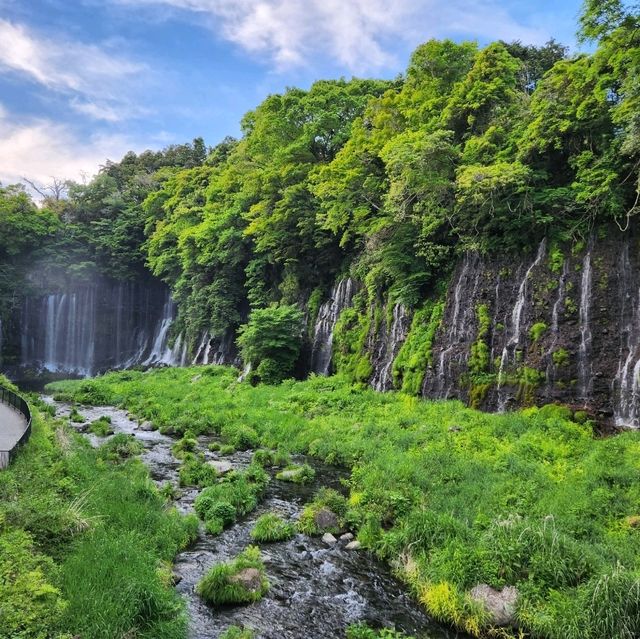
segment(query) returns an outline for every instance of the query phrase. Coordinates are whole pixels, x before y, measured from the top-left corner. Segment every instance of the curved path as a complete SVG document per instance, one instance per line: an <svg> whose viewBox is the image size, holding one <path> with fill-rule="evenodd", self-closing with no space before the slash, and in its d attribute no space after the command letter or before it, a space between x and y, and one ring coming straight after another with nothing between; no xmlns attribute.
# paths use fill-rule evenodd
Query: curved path
<svg viewBox="0 0 640 639"><path fill-rule="evenodd" d="M23 436L28 425L27 421L23 414L12 407L0 402L0 469L4 468L8 465L10 453Z"/></svg>

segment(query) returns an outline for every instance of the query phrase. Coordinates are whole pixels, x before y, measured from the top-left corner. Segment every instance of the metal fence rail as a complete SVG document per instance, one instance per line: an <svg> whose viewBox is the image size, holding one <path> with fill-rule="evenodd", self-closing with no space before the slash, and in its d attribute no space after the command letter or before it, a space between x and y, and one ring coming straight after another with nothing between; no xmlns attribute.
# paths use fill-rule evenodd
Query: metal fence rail
<svg viewBox="0 0 640 639"><path fill-rule="evenodd" d="M32 426L32 418L29 406L23 398L12 390L0 386L0 402L11 407L15 410L22 414L26 422L26 427L23 433L10 451L0 451L0 469L6 467L18 448L28 440L31 434ZM0 422L0 429L2 425Z"/></svg>

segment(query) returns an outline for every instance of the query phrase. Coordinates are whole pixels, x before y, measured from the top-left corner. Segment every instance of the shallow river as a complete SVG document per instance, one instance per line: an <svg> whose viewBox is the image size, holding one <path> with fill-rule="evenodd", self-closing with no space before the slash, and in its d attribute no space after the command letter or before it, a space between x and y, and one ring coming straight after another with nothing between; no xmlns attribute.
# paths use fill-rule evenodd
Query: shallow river
<svg viewBox="0 0 640 639"><path fill-rule="evenodd" d="M217 639L229 625L243 625L254 628L259 639L343 639L346 627L352 623L363 621L375 627L393 627L423 639L451 639L465 636L441 627L430 619L408 595L386 566L364 551L347 551L342 542L329 547L321 539L298 535L288 542L261 545L270 584L269 592L260 602L247 606L214 609L202 601L195 592L195 586L212 565L233 557L251 543L250 532L256 519L267 511L274 511L288 518L297 519L305 504L321 486L340 487L340 473L336 469L305 460L316 468L316 482L303 486L272 479L257 510L215 538L201 531L195 543L176 558L174 571L180 580L176 587L186 601L190 619L190 638L195 639ZM170 452L175 440L156 431L140 431L136 422L129 419L126 411L110 407L83 407L78 410L89 421L108 415L115 431L132 434L145 445L142 457L156 482L178 484L179 461ZM213 439L201 437L198 443L208 459L224 459L239 469L248 466L252 452L239 452L223 458L208 450L207 445ZM191 512L197 489L181 489L175 505L183 512ZM45 398L46 402L55 404L59 416L68 415L70 406ZM105 440L92 435L85 435L97 446Z"/></svg>

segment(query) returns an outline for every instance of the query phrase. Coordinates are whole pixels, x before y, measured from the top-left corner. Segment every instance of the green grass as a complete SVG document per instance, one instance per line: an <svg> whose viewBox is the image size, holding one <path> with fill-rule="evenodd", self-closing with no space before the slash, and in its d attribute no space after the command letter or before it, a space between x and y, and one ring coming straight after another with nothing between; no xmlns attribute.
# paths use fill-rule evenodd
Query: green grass
<svg viewBox="0 0 640 639"><path fill-rule="evenodd" d="M34 421L32 437L9 468L0 474L0 638L5 639L71 638L77 636L105 639L129 636L142 638L177 639L186 637L186 620L181 600L167 582L160 567L172 561L173 557L195 537L198 522L194 517L184 518L174 509L169 509L141 463L128 455L132 447L129 440L106 444L97 451L63 423L34 408Z"/></svg>
<svg viewBox="0 0 640 639"><path fill-rule="evenodd" d="M111 425L111 420L108 416L103 416L89 424L88 431L100 437L106 437L109 435L113 434L113 429Z"/></svg>
<svg viewBox="0 0 640 639"><path fill-rule="evenodd" d="M303 484L310 483L315 478L315 472L313 468L307 464L301 465L291 465L286 467L281 471L276 474L276 478L283 481L288 481L294 483Z"/></svg>
<svg viewBox="0 0 640 639"><path fill-rule="evenodd" d="M590 421L573 422L571 411L553 405L501 415L482 414L457 402L428 402L398 393L381 394L353 386L338 377L286 382L277 387L253 386L237 383L237 370L206 366L197 370L203 376L194 382L195 369L167 369L149 373L110 374L97 380L56 384L52 387L79 402L95 396L121 406L159 425L176 424L180 432L187 430L187 422L200 424L201 432L218 433L250 428L258 434L260 447L307 455L350 469L349 494L343 517L346 526L355 531L362 545L393 565L419 602L434 616L476 635L487 633L487 614L467 595L473 586L482 582L497 588L512 584L521 592L516 610L520 629L531 636L555 639L623 639L640 634L640 486L640 432L628 432L606 439L595 439Z"/></svg>
<svg viewBox="0 0 640 639"><path fill-rule="evenodd" d="M252 511L257 506L259 498L269 480L268 476L261 466L252 463L244 472L230 472L221 480L206 487L197 497L194 503L195 510L198 515L205 523L205 528L209 534L216 535L234 523L238 517L242 517Z"/></svg>
<svg viewBox="0 0 640 639"><path fill-rule="evenodd" d="M213 605L218 606L232 604L245 604L257 601L265 595L269 587L259 549L254 546L250 546L232 561L213 566L198 584L196 590L201 597ZM260 575L260 586L254 590L246 588L243 584L233 581L236 575L245 569L257 569Z"/></svg>
<svg viewBox="0 0 640 639"><path fill-rule="evenodd" d="M252 539L258 542L273 542L284 541L292 538L295 534L295 526L291 523L286 521L275 513L267 513L258 518L251 532Z"/></svg>

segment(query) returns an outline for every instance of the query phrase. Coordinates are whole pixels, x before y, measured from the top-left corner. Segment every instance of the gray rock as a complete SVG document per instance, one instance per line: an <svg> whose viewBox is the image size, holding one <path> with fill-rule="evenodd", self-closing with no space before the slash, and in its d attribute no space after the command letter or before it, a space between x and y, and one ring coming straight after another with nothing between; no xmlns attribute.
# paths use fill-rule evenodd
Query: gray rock
<svg viewBox="0 0 640 639"><path fill-rule="evenodd" d="M261 589L262 582L262 578L259 570L255 568L247 568L228 578L230 582L242 585L247 591L255 592Z"/></svg>
<svg viewBox="0 0 640 639"><path fill-rule="evenodd" d="M151 431L155 430L154 424L149 421L144 421L138 426L138 430L145 431Z"/></svg>
<svg viewBox="0 0 640 639"><path fill-rule="evenodd" d="M322 508L314 515L314 522L317 527L320 531L338 528L339 524L337 515L327 508Z"/></svg>
<svg viewBox="0 0 640 639"><path fill-rule="evenodd" d="M354 540L347 544L345 547L346 550L359 550L361 546L361 544L358 540Z"/></svg>
<svg viewBox="0 0 640 639"><path fill-rule="evenodd" d="M351 541L354 539L354 535L352 533L348 532L340 536L340 540L343 541Z"/></svg>
<svg viewBox="0 0 640 639"><path fill-rule="evenodd" d="M484 605L490 615L492 624L496 626L506 626L515 624L516 605L519 593L515 587L511 586L506 586L501 590L497 590L486 584L478 584L471 590L469 594L472 599Z"/></svg>
<svg viewBox="0 0 640 639"><path fill-rule="evenodd" d="M222 460L213 460L208 463L215 469L218 474L223 475L233 470L233 466L230 462Z"/></svg>
<svg viewBox="0 0 640 639"><path fill-rule="evenodd" d="M322 541L327 544L329 545L333 545L337 543L337 538L336 540L335 536L330 533L325 533L322 537Z"/></svg>

